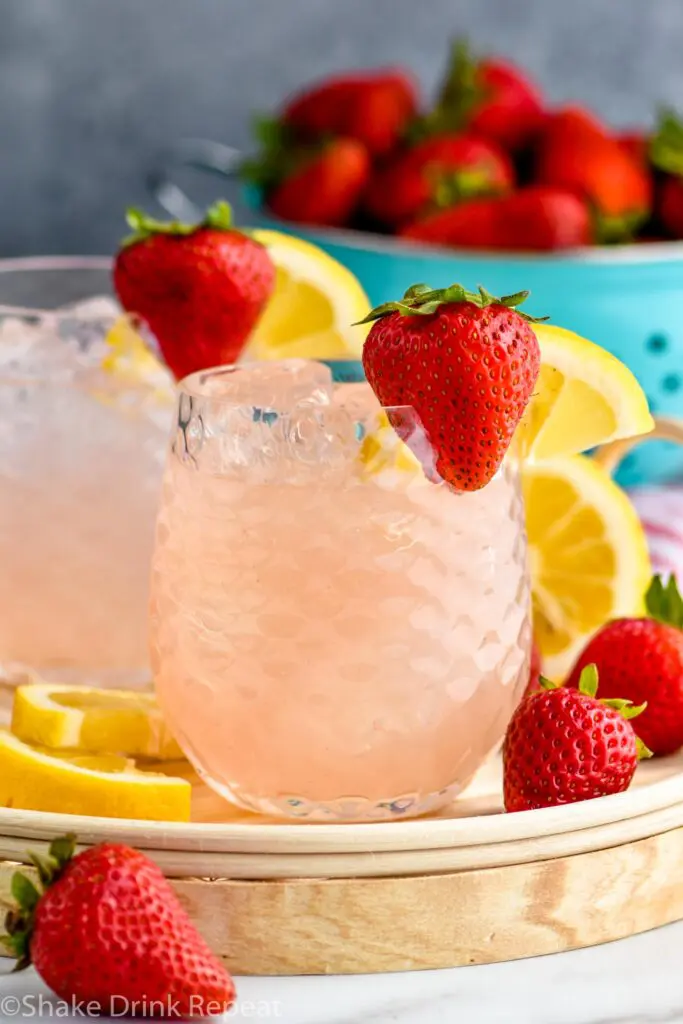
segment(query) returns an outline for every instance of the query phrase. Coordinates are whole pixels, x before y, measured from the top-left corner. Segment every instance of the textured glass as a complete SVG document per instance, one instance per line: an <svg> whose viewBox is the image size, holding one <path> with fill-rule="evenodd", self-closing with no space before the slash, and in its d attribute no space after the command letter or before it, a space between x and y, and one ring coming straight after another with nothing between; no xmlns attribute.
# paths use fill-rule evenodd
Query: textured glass
<svg viewBox="0 0 683 1024"><path fill-rule="evenodd" d="M149 681L147 638L148 581L157 503L173 409L171 391L164 374L165 398L155 391L155 384L107 370L107 332L121 312L113 299L102 296L110 274L107 264L60 260L0 266L0 492L0 677L16 679L28 670L51 680L106 685L134 685ZM41 303L42 309L8 303Z"/></svg>
<svg viewBox="0 0 683 1024"><path fill-rule="evenodd" d="M529 641L529 596L522 503L516 467L507 464L484 490L463 495L427 479L383 418L368 384L332 384L326 367L294 361L210 372L189 379L179 397L177 434L167 464L153 563L151 631L153 668L159 697L183 748L207 782L231 801L256 811L319 820L388 818L426 813L452 800L499 742L526 682ZM415 421L409 445L425 457L424 440ZM405 432L413 412L403 409L394 414Z"/></svg>

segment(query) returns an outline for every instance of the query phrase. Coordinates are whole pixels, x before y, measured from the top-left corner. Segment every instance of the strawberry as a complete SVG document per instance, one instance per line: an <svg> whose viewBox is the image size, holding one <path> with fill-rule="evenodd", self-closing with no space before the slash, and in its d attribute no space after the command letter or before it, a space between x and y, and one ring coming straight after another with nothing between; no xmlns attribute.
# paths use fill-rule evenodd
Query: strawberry
<svg viewBox="0 0 683 1024"><path fill-rule="evenodd" d="M426 139L399 153L374 173L365 196L365 210L376 220L392 228L416 217L431 206L447 206L469 197L510 191L514 182L514 171L509 157L497 145L471 135L459 134L447 134Z"/></svg>
<svg viewBox="0 0 683 1024"><path fill-rule="evenodd" d="M656 204L656 209L658 220L669 235L678 239L683 238L683 125L675 113L666 109L661 115L658 126L650 147L650 155L653 166L661 173L661 180L658 185Z"/></svg>
<svg viewBox="0 0 683 1024"><path fill-rule="evenodd" d="M5 944L18 961L17 970L32 964L46 985L64 1002L97 1005L103 1015L127 1013L135 1016L202 1017L226 1012L236 999L233 980L200 936L159 868L139 852L120 844L100 844L74 856L75 838L70 836L52 842L47 859L31 855L39 877L39 887L18 872L12 878L12 892L19 905L7 914Z"/></svg>
<svg viewBox="0 0 683 1024"><path fill-rule="evenodd" d="M438 245L468 248L487 249L508 248L508 240L503 227L500 214L501 201L498 197L473 199L445 209L433 211L402 226L397 233L401 238Z"/></svg>
<svg viewBox="0 0 683 1024"><path fill-rule="evenodd" d="M358 203L370 175L370 159L362 144L350 138L337 138L313 150L299 151L299 157L289 171L273 185L267 195L267 205L279 218L299 223L333 226L341 226L349 220Z"/></svg>
<svg viewBox="0 0 683 1024"><path fill-rule="evenodd" d="M648 702L639 725L639 735L656 756L670 754L683 746L683 604L673 575L664 587L660 576L655 576L646 595L646 607L649 617L617 619L607 624L595 634L579 657L567 680L567 685L576 686L583 668L590 661L598 666L603 694L611 698L618 693L636 703Z"/></svg>
<svg viewBox="0 0 683 1024"><path fill-rule="evenodd" d="M141 317L154 335L168 366L177 379L195 371L236 361L274 288L275 268L265 248L249 236L232 228L230 206L219 201L209 209L202 223L191 225L159 222L136 210L128 210L127 220L134 233L123 242L115 260L113 275L115 290L124 309Z"/></svg>
<svg viewBox="0 0 683 1024"><path fill-rule="evenodd" d="M592 237L591 217L586 203L573 193L563 189L540 186L529 186L507 196L476 200L430 214L405 226L398 232L402 237L437 244L470 248L539 251L568 248L590 244Z"/></svg>
<svg viewBox="0 0 683 1024"><path fill-rule="evenodd" d="M597 699L598 675L595 665L587 665L582 672L578 689L559 686L541 677L541 689L525 698L517 708L507 729L503 748L504 804L508 812L535 809L591 799L624 791L630 785L639 759L650 754L637 737L629 721L644 710L623 699Z"/></svg>
<svg viewBox="0 0 683 1024"><path fill-rule="evenodd" d="M282 111L281 122L299 138L310 139L332 136L344 136L360 141L373 156L385 154L396 146L417 109L417 93L413 82L404 71L387 70L343 75L328 79L292 97Z"/></svg>
<svg viewBox="0 0 683 1024"><path fill-rule="evenodd" d="M683 239L683 177L669 176L662 181L658 191L657 204L657 212L659 220L669 235L676 239Z"/></svg>
<svg viewBox="0 0 683 1024"><path fill-rule="evenodd" d="M453 43L448 69L434 108L417 126L417 130L428 133L467 130L490 140L509 150L519 150L531 141L542 125L544 117L542 100L537 89L520 70L505 62L495 59L476 60L463 40Z"/></svg>
<svg viewBox="0 0 683 1024"><path fill-rule="evenodd" d="M620 133L617 137L619 144L626 153L642 165L647 165L649 161L649 154L651 142L650 136L646 132L633 130L631 131Z"/></svg>
<svg viewBox="0 0 683 1024"><path fill-rule="evenodd" d="M629 240L635 231L648 217L652 203L652 185L649 173L642 163L627 153L617 139L609 134L594 118L580 109L568 108L548 117L537 148L535 166L535 176L538 183L574 191L593 205L598 241L615 242Z"/></svg>
<svg viewBox="0 0 683 1024"><path fill-rule="evenodd" d="M500 466L531 395L540 369L540 348L530 324L531 318L516 309L527 297L527 291L498 299L480 287L478 294L468 292L459 284L437 291L423 284L411 287L400 302L387 302L372 311L363 322L373 322L364 345L362 360L366 377L381 405L387 408L390 423L423 465L428 476L440 478L459 490L475 490L487 485ZM435 462L427 466L421 443L425 437ZM407 416L392 407L407 407L412 411Z"/></svg>

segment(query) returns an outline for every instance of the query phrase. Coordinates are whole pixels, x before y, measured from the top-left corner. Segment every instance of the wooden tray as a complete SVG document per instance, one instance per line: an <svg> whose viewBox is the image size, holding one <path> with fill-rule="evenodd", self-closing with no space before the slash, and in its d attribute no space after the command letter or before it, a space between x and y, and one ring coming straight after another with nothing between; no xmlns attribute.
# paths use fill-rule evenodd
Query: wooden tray
<svg viewBox="0 0 683 1024"><path fill-rule="evenodd" d="M237 974L361 973L432 968L518 958L604 942L683 918L683 754L642 764L628 793L564 807L511 815L501 813L499 763L484 767L462 798L436 817L417 821L353 825L290 824L234 812L200 784L196 786L192 824L142 822L0 809L0 898L7 898L12 870L27 859L26 848L40 850L56 835L75 830L84 845L105 840L126 841L144 850L159 863L209 942Z"/></svg>

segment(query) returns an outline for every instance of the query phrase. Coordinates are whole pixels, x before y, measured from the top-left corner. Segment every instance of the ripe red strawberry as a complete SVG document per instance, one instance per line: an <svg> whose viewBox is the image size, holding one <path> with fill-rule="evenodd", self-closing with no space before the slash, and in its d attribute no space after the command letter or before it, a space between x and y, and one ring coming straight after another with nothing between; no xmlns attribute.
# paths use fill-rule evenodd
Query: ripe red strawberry
<svg viewBox="0 0 683 1024"><path fill-rule="evenodd" d="M616 137L623 150L640 163L644 165L648 165L651 139L647 133L635 130L621 133Z"/></svg>
<svg viewBox="0 0 683 1024"><path fill-rule="evenodd" d="M459 490L477 490L488 483L500 466L531 395L540 369L540 349L528 316L516 309L529 294L524 292L498 299L480 287L479 294L469 293L459 284L438 291L423 284L411 287L400 302L388 302L372 311L364 322L373 322L364 345L362 361L366 377L381 405L386 408L392 426L424 466L428 476L440 478ZM428 466L422 457L425 434L434 458ZM390 409L402 406L412 407L412 417Z"/></svg>
<svg viewBox="0 0 683 1024"><path fill-rule="evenodd" d="M548 117L537 147L535 173L536 180L540 183L576 192L592 204L595 212L598 241L614 242L627 240L648 217L652 203L652 183L647 167L627 153L616 137L612 136L591 116L579 109L569 108Z"/></svg>
<svg viewBox="0 0 683 1024"><path fill-rule="evenodd" d="M657 212L659 220L669 235L676 239L683 239L683 177L669 176L662 181L658 191L657 202Z"/></svg>
<svg viewBox="0 0 683 1024"><path fill-rule="evenodd" d="M481 249L508 249L508 241L500 215L500 197L489 197L470 200L454 206L428 213L400 227L397 233L400 237L416 241L445 246Z"/></svg>
<svg viewBox="0 0 683 1024"><path fill-rule="evenodd" d="M226 1012L235 1000L234 981L198 933L159 868L139 852L119 844L100 844L73 857L75 838L71 836L53 842L47 859L32 857L40 879L39 890L25 875L14 874L11 890L20 907L7 913L5 944L18 959L18 970L32 963L47 986L64 1002L98 1004L102 1014L175 1017L204 1017Z"/></svg>
<svg viewBox="0 0 683 1024"><path fill-rule="evenodd" d="M198 370L233 362L237 359L274 288L275 269L266 249L252 238L232 227L230 206L219 201L209 209L203 221L195 225L157 222L138 210L128 210L127 220L134 233L125 240L115 259L113 278L116 292L124 309L141 317L154 335L168 366L177 379Z"/></svg>
<svg viewBox="0 0 683 1024"><path fill-rule="evenodd" d="M602 694L607 697L622 696L636 703L646 702L647 706L639 723L639 735L656 756L670 754L683 746L683 601L678 592L675 577L671 577L665 588L659 576L655 576L646 595L646 606L650 618L629 618L612 621L596 633L578 659L567 680L567 685L576 686L583 667L589 662L596 663L600 676Z"/></svg>
<svg viewBox="0 0 683 1024"><path fill-rule="evenodd" d="M509 812L535 809L591 799L624 791L632 780L639 758L649 756L649 752L638 739L629 720L643 711L626 700L597 700L598 672L593 664L583 670L578 689L559 686L541 678L541 690L527 696L517 708L508 727L503 747L504 805Z"/></svg>
<svg viewBox="0 0 683 1024"><path fill-rule="evenodd" d="M492 58L477 61L472 55L466 43L459 39L453 44L448 69L434 109L421 122L421 131L432 132L467 130L493 141L510 150L519 150L531 141L543 123L544 117L542 100L537 89L520 70L508 63Z"/></svg>
<svg viewBox="0 0 683 1024"><path fill-rule="evenodd" d="M677 116L673 111L665 110L661 115L657 130L651 142L650 155L653 164L662 174L657 190L656 211L659 222L669 235L677 239L683 238L683 125Z"/></svg>
<svg viewBox="0 0 683 1024"><path fill-rule="evenodd" d="M444 207L477 195L495 194L509 191L514 183L514 170L508 155L495 144L471 135L453 133L428 138L399 153L378 169L371 179L364 201L365 209L376 220L390 227L394 227L416 217L431 207Z"/></svg>
<svg viewBox="0 0 683 1024"><path fill-rule="evenodd" d="M314 139L330 136L344 136L361 142L374 157L388 152L396 146L417 109L417 96L414 83L404 71L387 70L343 75L328 79L303 91L290 99L282 110L281 121L299 137Z"/></svg>
<svg viewBox="0 0 683 1024"><path fill-rule="evenodd" d="M593 237L591 218L587 203L568 190L540 186L529 186L507 196L475 200L441 211L430 214L407 225L398 232L402 237L443 245L485 249L540 251L568 248L590 244Z"/></svg>
<svg viewBox="0 0 683 1024"><path fill-rule="evenodd" d="M350 138L338 138L312 150L299 151L285 175L271 185L266 197L267 205L279 218L299 223L333 226L341 226L349 220L357 205L370 175L370 160L364 145Z"/></svg>

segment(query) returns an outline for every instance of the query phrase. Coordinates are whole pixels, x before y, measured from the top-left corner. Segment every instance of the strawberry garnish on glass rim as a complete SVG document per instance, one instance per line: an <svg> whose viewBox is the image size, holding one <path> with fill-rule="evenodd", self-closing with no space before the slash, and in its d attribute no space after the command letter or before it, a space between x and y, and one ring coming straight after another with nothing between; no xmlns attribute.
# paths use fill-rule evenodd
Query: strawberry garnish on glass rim
<svg viewBox="0 0 683 1024"><path fill-rule="evenodd" d="M533 392L540 368L540 349L531 324L539 321L518 309L530 293L523 291L497 299L481 286L476 294L457 284L438 290L424 284L417 284L408 289L401 300L385 303L370 312L362 322L372 324L363 348L363 367L368 381L398 435L408 445L419 460L425 436L433 452L435 476L459 490L476 490L486 485L498 471ZM422 445L415 445L417 419Z"/></svg>
<svg viewBox="0 0 683 1024"><path fill-rule="evenodd" d="M140 317L154 337L169 368L177 379L196 371L234 362L240 355L275 286L275 268L265 247L249 235L233 226L231 208L227 202L219 201L211 205L199 223L187 224L176 221L159 221L134 208L127 212L127 221L133 232L124 239L115 259L113 275L115 290L123 308L129 313Z"/></svg>

